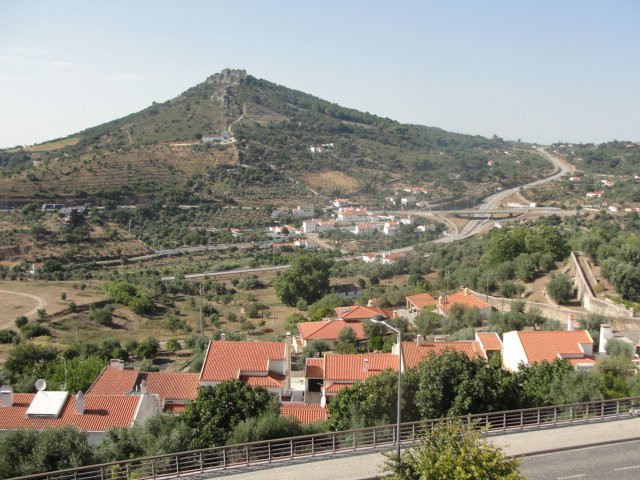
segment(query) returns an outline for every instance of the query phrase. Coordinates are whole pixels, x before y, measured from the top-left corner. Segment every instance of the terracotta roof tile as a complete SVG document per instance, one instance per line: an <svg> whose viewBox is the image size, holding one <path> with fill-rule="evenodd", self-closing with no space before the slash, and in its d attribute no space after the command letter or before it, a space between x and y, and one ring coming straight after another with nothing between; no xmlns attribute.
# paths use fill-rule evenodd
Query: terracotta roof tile
<svg viewBox="0 0 640 480"><path fill-rule="evenodd" d="M199 374L195 373L173 372L148 372L140 374L140 381L145 380L147 384L148 393L153 394L158 394L164 400L194 400L197 396L199 385Z"/></svg>
<svg viewBox="0 0 640 480"><path fill-rule="evenodd" d="M351 387L355 383L349 382L347 383L334 383L324 389L325 394L335 394L339 393L343 389Z"/></svg>
<svg viewBox="0 0 640 480"><path fill-rule="evenodd" d="M239 378L241 372L267 372L269 360L278 361L285 361L285 342L258 342L210 341L200 375L200 381L221 381Z"/></svg>
<svg viewBox="0 0 640 480"><path fill-rule="evenodd" d="M363 380L371 376L374 376L388 369L397 371L398 367L398 355L382 353L360 354L343 354L327 353L325 356L325 363L324 380L339 380L352 381ZM368 369L365 371L365 363L368 363ZM364 362L366 358L369 362Z"/></svg>
<svg viewBox="0 0 640 480"><path fill-rule="evenodd" d="M178 415L182 413L186 410L187 406L186 404L182 404L168 403L170 404L165 404L164 411L166 413L172 413L170 414Z"/></svg>
<svg viewBox="0 0 640 480"><path fill-rule="evenodd" d="M317 404L291 403L283 403L280 407L280 412L282 416L291 417L297 419L300 423L305 424L320 420L327 420L327 409Z"/></svg>
<svg viewBox="0 0 640 480"><path fill-rule="evenodd" d="M387 316L387 315L382 309L375 307L369 307L354 305L355 306L338 307L334 309L339 317L344 320L363 320L370 319L376 315L380 315Z"/></svg>
<svg viewBox="0 0 640 480"><path fill-rule="evenodd" d="M451 349L467 354L471 358L480 357L485 358L478 343L474 341L457 341L453 342L424 342L419 346L414 342L403 342L403 355L406 368L414 368L418 363L432 354L439 354Z"/></svg>
<svg viewBox="0 0 640 480"><path fill-rule="evenodd" d="M437 303L433 297L427 293L423 293L419 294L413 295L406 297L406 300L413 304L417 309L421 310L429 306L435 306Z"/></svg>
<svg viewBox="0 0 640 480"><path fill-rule="evenodd" d="M114 427L123 427L131 425L135 415L142 396L104 395L86 395L84 399L85 409L83 414L76 413L76 397L70 394L57 418L37 417L27 417L26 412L35 394L18 394L13 395L14 401L12 407L0 407L0 430L30 429L39 430L57 427L72 426L80 430L92 432L102 432Z"/></svg>
<svg viewBox="0 0 640 480"><path fill-rule="evenodd" d="M366 338L364 331L364 327L362 323L358 321L352 322L347 322L343 320L326 320L328 321L305 322L299 323L297 326L301 336L305 340L314 340L318 339L329 340L337 340L339 334L343 329L348 327L353 329L357 340L362 340Z"/></svg>
<svg viewBox="0 0 640 480"><path fill-rule="evenodd" d="M470 292L466 293L464 289L460 291L455 293L448 296L445 304L444 305L444 311L447 313L451 305L458 304L463 306L467 308L477 308L481 309L485 308L490 307L490 304L480 299Z"/></svg>
<svg viewBox="0 0 640 480"><path fill-rule="evenodd" d="M475 334L477 338L480 342L483 348L488 351L502 351L503 347L501 340L497 333L493 332L479 332Z"/></svg>
<svg viewBox="0 0 640 480"><path fill-rule="evenodd" d="M269 372L266 376L250 375L241 375L240 380L244 382L253 387L261 386L262 387L282 388L284 384L285 376L274 372Z"/></svg>
<svg viewBox="0 0 640 480"><path fill-rule="evenodd" d="M585 330L577 330L573 331L518 331L518 336L523 347L529 363L541 362L545 360L551 362L557 359L559 355L568 355L585 357L589 356L580 348L580 344L589 344L593 347L593 341L589 333Z"/></svg>
<svg viewBox="0 0 640 480"><path fill-rule="evenodd" d="M305 378L314 378L318 379L320 378L324 378L324 358L307 358L305 366Z"/></svg>
<svg viewBox="0 0 640 480"><path fill-rule="evenodd" d="M135 368L126 368L122 369L116 367L106 366L90 388L87 393L93 395L121 395L129 393L133 391L139 374L139 369Z"/></svg>

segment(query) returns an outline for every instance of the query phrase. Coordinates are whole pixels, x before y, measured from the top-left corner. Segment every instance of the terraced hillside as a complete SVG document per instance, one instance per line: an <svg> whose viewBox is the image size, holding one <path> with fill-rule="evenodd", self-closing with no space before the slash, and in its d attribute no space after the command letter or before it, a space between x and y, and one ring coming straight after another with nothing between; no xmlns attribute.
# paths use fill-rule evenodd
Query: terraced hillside
<svg viewBox="0 0 640 480"><path fill-rule="evenodd" d="M340 195L382 196L399 184L428 186L435 196L482 194L501 186L513 186L548 174L552 166L525 145L500 139L451 133L437 128L406 124L339 106L304 93L252 77L241 70L224 70L171 100L153 105L137 113L40 145L0 151L0 189L6 202L27 202L35 199L103 202L108 199L133 202L157 198L186 202L224 197L246 202L306 201L320 203L320 195ZM228 130L232 135L221 142L202 141Z"/></svg>

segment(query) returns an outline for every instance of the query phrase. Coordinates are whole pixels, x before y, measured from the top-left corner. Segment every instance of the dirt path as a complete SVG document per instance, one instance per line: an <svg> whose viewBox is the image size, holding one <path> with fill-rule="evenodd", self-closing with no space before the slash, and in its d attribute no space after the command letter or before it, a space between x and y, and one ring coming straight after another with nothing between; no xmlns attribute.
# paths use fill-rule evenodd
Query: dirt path
<svg viewBox="0 0 640 480"><path fill-rule="evenodd" d="M34 308L27 312L20 314L28 317L36 314L37 310L45 307L48 303L42 298L31 294L20 292L8 290L1 290L0 288L0 293L15 295L26 297L36 301L39 304ZM13 325L13 320L3 325L0 325L0 328L6 328Z"/></svg>

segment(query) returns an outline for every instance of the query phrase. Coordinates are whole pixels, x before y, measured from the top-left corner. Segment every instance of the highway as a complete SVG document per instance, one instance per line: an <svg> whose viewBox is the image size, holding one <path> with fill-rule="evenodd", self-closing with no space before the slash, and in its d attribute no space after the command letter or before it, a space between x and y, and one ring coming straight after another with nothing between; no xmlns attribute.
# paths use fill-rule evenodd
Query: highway
<svg viewBox="0 0 640 480"><path fill-rule="evenodd" d="M625 442L604 446L590 447L528 457L522 459L520 471L528 480L568 480L572 479L581 480L637 480L640 476L640 440Z"/></svg>

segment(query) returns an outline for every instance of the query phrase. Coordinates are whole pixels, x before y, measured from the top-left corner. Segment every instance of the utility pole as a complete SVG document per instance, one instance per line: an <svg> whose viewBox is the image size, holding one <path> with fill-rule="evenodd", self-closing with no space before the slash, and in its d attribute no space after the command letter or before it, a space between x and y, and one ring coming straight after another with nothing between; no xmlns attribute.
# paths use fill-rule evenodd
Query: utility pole
<svg viewBox="0 0 640 480"><path fill-rule="evenodd" d="M199 286L200 302L199 324L200 334L202 335L204 334L204 330L203 311L203 285L201 282Z"/></svg>

